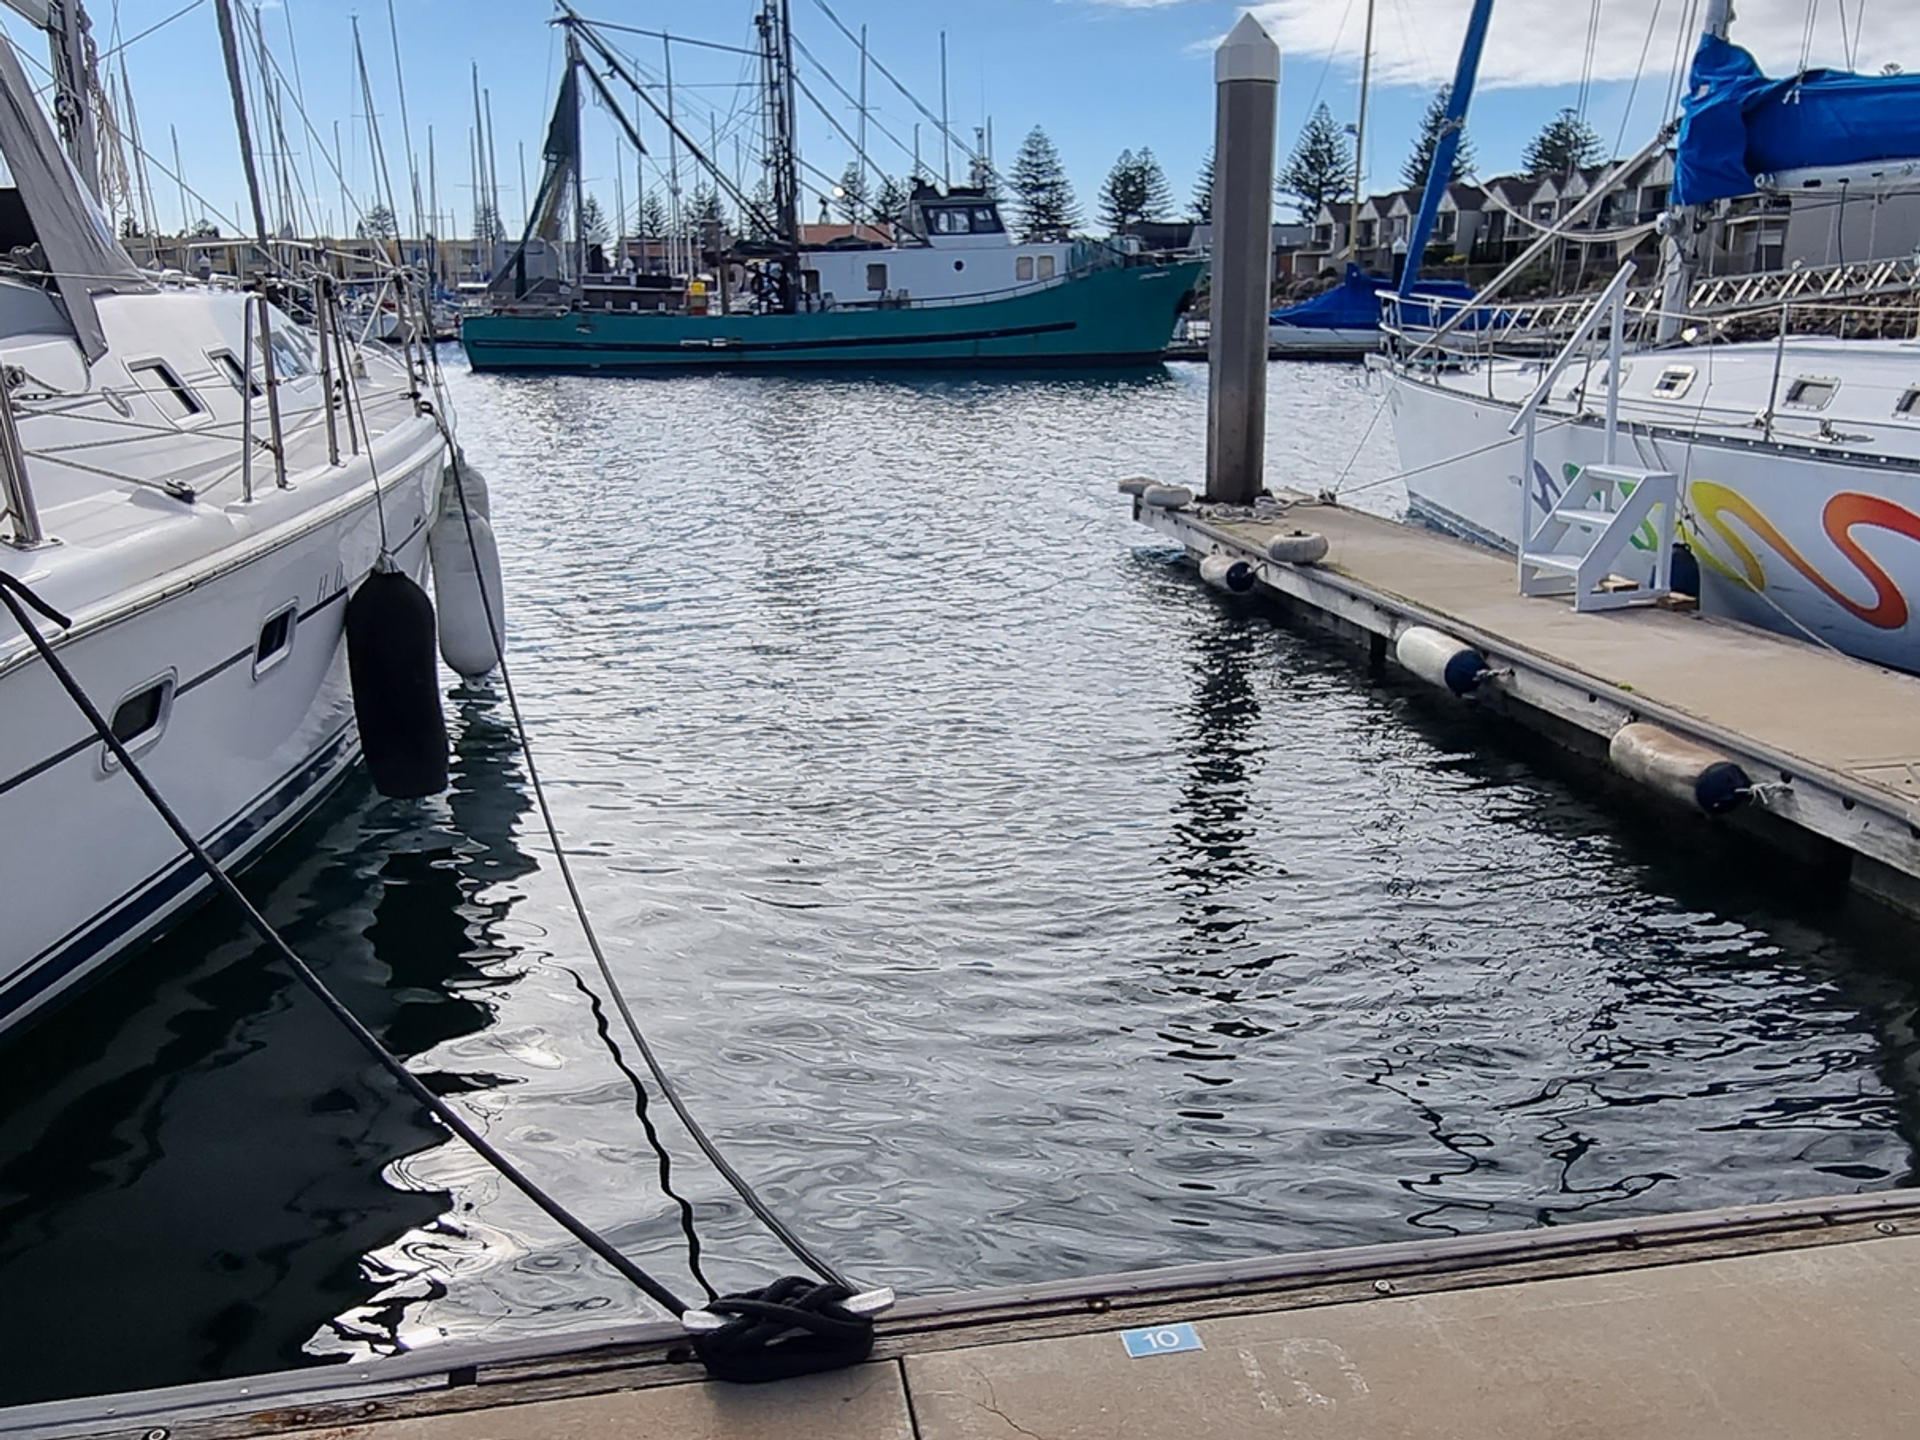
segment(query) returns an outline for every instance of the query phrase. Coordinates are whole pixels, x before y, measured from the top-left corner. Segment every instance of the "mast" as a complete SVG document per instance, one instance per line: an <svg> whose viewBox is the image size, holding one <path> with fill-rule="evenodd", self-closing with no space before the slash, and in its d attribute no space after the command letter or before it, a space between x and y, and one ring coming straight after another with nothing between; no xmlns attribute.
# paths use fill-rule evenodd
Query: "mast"
<svg viewBox="0 0 1920 1440"><path fill-rule="evenodd" d="M499 200L499 185L497 171L497 156L491 112L490 88L483 91L485 122L484 135L489 199L493 212L497 217L500 213ZM522 200L526 199L523 188Z"/></svg>
<svg viewBox="0 0 1920 1440"><path fill-rule="evenodd" d="M1370 85L1370 75L1376 7L1375 0L1368 0L1363 48L1363 58L1355 138L1355 159L1352 206L1349 219L1346 258L1351 265L1357 256L1357 224L1364 191L1364 144Z"/></svg>
<svg viewBox="0 0 1920 1440"><path fill-rule="evenodd" d="M216 0L216 15L245 176L259 244L264 255L268 246L268 231L257 172L234 19L230 0Z"/></svg>
<svg viewBox="0 0 1920 1440"><path fill-rule="evenodd" d="M8 0L9 6L41 26L48 35L55 86L54 112L61 138L88 192L98 199L100 184L97 131L91 99L95 83L95 49L91 34L91 22L80 0L45 0L43 18L17 0Z"/></svg>
<svg viewBox="0 0 1920 1440"><path fill-rule="evenodd" d="M1475 0L1462 46L1441 135L1427 180L1420 209L1408 242L1408 250L1397 289L1402 298L1411 295L1442 199L1448 188L1491 17L1494 0Z"/></svg>
<svg viewBox="0 0 1920 1440"><path fill-rule="evenodd" d="M794 92L789 0L765 0L757 22L763 42L763 69L768 110L766 158L780 238L789 248L789 261L797 260L800 232L798 210L799 199L794 117ZM795 300L791 262L782 272L783 309L792 311Z"/></svg>
<svg viewBox="0 0 1920 1440"><path fill-rule="evenodd" d="M574 129L576 142L572 165L574 249L577 258L576 283L583 286L588 272L587 238L585 231L584 158L579 140L581 132L580 117L584 103L584 97L576 83L575 89L576 103ZM567 63L576 72L583 64L577 36L572 27L567 27ZM521 146L523 182L524 193L524 145Z"/></svg>
<svg viewBox="0 0 1920 1440"><path fill-rule="evenodd" d="M951 191L951 138L949 122L949 102L947 33L943 29L940 34L941 83L941 107L940 126L942 134L942 174L943 188Z"/></svg>
<svg viewBox="0 0 1920 1440"><path fill-rule="evenodd" d="M675 117L675 92L672 70L671 41L663 35L662 39L668 130L668 165L667 244L668 269L670 273L684 273L680 257L684 230L681 212L681 190L678 167L677 123Z"/></svg>
<svg viewBox="0 0 1920 1440"><path fill-rule="evenodd" d="M1699 256L1699 246L1707 221L1707 206L1674 206L1667 212L1662 241L1662 297L1655 342L1665 344L1677 339L1685 322ZM1731 0L1709 0L1703 24L1703 36L1727 40L1733 15Z"/></svg>

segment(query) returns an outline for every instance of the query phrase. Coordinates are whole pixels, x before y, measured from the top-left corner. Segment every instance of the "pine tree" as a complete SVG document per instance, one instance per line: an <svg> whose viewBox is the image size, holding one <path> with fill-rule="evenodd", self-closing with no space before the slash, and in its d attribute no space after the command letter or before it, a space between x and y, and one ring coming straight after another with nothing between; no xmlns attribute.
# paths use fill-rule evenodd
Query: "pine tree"
<svg viewBox="0 0 1920 1440"><path fill-rule="evenodd" d="M396 237L398 232L397 222L391 209L382 204L375 204L367 210L356 226L356 234L361 239L390 240Z"/></svg>
<svg viewBox="0 0 1920 1440"><path fill-rule="evenodd" d="M1024 242L1066 240L1080 220L1078 203L1056 149L1041 127L1037 126L1026 136L1007 179L1017 203L1021 219L1020 239Z"/></svg>
<svg viewBox="0 0 1920 1440"><path fill-rule="evenodd" d="M749 237L756 240L765 241L774 239L773 228L779 218L774 212L774 204L771 186L764 174L757 180L749 198L753 204L744 220Z"/></svg>
<svg viewBox="0 0 1920 1440"><path fill-rule="evenodd" d="M843 222L852 225L859 223L867 208L868 185L864 168L857 159L848 162L839 179L834 198L836 208Z"/></svg>
<svg viewBox="0 0 1920 1440"><path fill-rule="evenodd" d="M683 218L688 235L704 241L714 238L727 228L728 218L722 199L714 188L702 183L694 188Z"/></svg>
<svg viewBox="0 0 1920 1440"><path fill-rule="evenodd" d="M896 177L888 175L882 176L880 185L870 204L868 218L871 223L882 224L894 224L899 222L906 207L910 192L906 182Z"/></svg>
<svg viewBox="0 0 1920 1440"><path fill-rule="evenodd" d="M597 197L589 195L582 203L580 214L581 236L588 245L606 246L612 237L609 223Z"/></svg>
<svg viewBox="0 0 1920 1440"><path fill-rule="evenodd" d="M669 222L665 206L657 193L649 191L642 199L638 219L638 226L641 236L648 238L662 238L666 233Z"/></svg>
<svg viewBox="0 0 1920 1440"><path fill-rule="evenodd" d="M1163 218L1172 207L1171 193L1163 172L1149 148L1137 153L1123 150L1102 186L1100 201L1100 216L1113 235L1130 235L1139 224Z"/></svg>
<svg viewBox="0 0 1920 1440"><path fill-rule="evenodd" d="M1196 180L1190 203L1191 216L1197 223L1206 224L1212 221L1212 204L1215 181L1215 151L1210 147L1206 154L1200 173Z"/></svg>
<svg viewBox="0 0 1920 1440"><path fill-rule="evenodd" d="M1409 188L1419 189L1424 187L1433 165L1446 124L1446 110L1450 99L1451 85L1441 85L1428 107L1421 122L1421 131L1413 151L1403 168L1403 178ZM1474 169L1474 158L1472 148L1463 126L1455 154L1449 181L1455 183L1467 179Z"/></svg>
<svg viewBox="0 0 1920 1440"><path fill-rule="evenodd" d="M1350 195L1354 186L1354 158L1343 131L1324 102L1320 103L1310 117L1275 185L1280 196L1294 200L1302 219L1311 221L1322 205Z"/></svg>
<svg viewBox="0 0 1920 1440"><path fill-rule="evenodd" d="M1529 143L1522 157L1523 172L1532 177L1567 174L1599 163L1605 153L1601 139L1592 127L1580 119L1572 106L1562 109Z"/></svg>

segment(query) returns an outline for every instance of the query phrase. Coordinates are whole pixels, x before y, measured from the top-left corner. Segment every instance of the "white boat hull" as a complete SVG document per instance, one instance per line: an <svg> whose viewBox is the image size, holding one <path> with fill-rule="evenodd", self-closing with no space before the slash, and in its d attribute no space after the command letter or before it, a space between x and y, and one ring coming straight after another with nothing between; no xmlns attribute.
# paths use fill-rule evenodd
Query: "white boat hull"
<svg viewBox="0 0 1920 1440"><path fill-rule="evenodd" d="M1920 625L1912 611L1920 596L1920 467L1900 456L1743 438L1732 434L1632 423L1623 427L1619 452L1622 463L1675 471L1682 483L1681 535L1700 559L1702 609L1776 631L1810 637L1859 657L1901 669L1920 672ZM1407 480L1410 515L1428 524L1482 543L1517 551L1520 541L1523 440L1508 433L1516 405L1471 394L1463 383L1438 384L1424 377L1385 371L1393 422ZM1538 433L1531 487L1535 525L1580 467L1605 461L1605 427L1597 415L1543 417Z"/></svg>
<svg viewBox="0 0 1920 1440"><path fill-rule="evenodd" d="M361 485L350 508L322 512L274 548L190 586L177 587L58 644L58 652L103 713L162 676L174 679L172 706L156 740L135 754L141 766L200 841L230 870L243 865L309 813L359 756L343 641L344 601L380 553L380 523L369 488ZM0 958L0 1030L12 1027L70 991L202 897L211 884L126 776L110 765L103 744L37 657L0 674L0 714L7 718L7 760L0 775L0 904L8 918L8 939ZM424 579L428 519L435 513L444 451L432 445L382 476L386 521L396 563ZM264 620L291 603L299 615L285 655L256 675L256 648Z"/></svg>

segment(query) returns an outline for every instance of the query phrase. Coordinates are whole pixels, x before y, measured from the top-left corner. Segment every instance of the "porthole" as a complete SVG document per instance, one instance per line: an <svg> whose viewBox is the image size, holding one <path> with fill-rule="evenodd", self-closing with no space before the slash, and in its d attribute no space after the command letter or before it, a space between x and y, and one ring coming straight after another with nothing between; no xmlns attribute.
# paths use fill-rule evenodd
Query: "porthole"
<svg viewBox="0 0 1920 1440"><path fill-rule="evenodd" d="M164 360L154 359L130 363L128 369L136 385L155 402L164 415L177 422L192 420L204 415L205 407L195 394Z"/></svg>
<svg viewBox="0 0 1920 1440"><path fill-rule="evenodd" d="M297 623L298 609L296 604L289 604L272 615L263 623L257 639L252 669L253 676L257 679L276 666L290 655Z"/></svg>
<svg viewBox="0 0 1920 1440"><path fill-rule="evenodd" d="M212 357L236 392L247 394L250 399L259 399L265 392L258 380L245 374L239 360L229 351L212 352Z"/></svg>
<svg viewBox="0 0 1920 1440"><path fill-rule="evenodd" d="M1782 401L1783 405L1799 409L1818 410L1826 408L1837 392L1840 382L1836 377L1797 377L1791 382Z"/></svg>
<svg viewBox="0 0 1920 1440"><path fill-rule="evenodd" d="M953 263L953 267L956 272L964 271L965 267L965 260L956 259Z"/></svg>
<svg viewBox="0 0 1920 1440"><path fill-rule="evenodd" d="M109 727L113 735L130 753L137 754L155 745L167 726L175 694L176 677L172 671L144 683L121 697L110 713ZM108 748L102 745L102 765L108 772L117 769L119 764Z"/></svg>
<svg viewBox="0 0 1920 1440"><path fill-rule="evenodd" d="M1690 387L1695 377L1695 367L1688 365L1666 366L1652 388L1653 397L1663 399L1677 399L1684 395Z"/></svg>

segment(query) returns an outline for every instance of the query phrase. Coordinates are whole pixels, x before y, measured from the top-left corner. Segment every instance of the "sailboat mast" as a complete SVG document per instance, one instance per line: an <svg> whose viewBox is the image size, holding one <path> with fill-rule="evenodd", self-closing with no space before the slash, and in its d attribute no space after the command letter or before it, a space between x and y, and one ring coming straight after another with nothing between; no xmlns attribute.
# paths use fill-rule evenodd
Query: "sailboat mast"
<svg viewBox="0 0 1920 1440"><path fill-rule="evenodd" d="M576 144L572 167L574 229L577 264L575 275L577 283L583 285L588 272L588 264L582 146ZM567 32L567 59L569 68L578 69L583 63L577 37L570 26ZM577 138L581 132L580 119L584 105L584 92L576 85L574 133Z"/></svg>
<svg viewBox="0 0 1920 1440"><path fill-rule="evenodd" d="M947 34L943 29L940 34L941 84L941 109L940 126L942 134L942 166L943 188L950 191L952 187L951 172L951 139L949 119L949 99Z"/></svg>
<svg viewBox="0 0 1920 1440"><path fill-rule="evenodd" d="M678 132L675 116L675 93L670 39L662 36L669 146L668 189L669 271L676 274L688 273L682 263L682 245L684 234L681 205L681 190L678 167Z"/></svg>
<svg viewBox="0 0 1920 1440"><path fill-rule="evenodd" d="M230 0L216 0L216 15L241 153L258 243L264 256L267 252L268 232L256 165L236 31Z"/></svg>
<svg viewBox="0 0 1920 1440"><path fill-rule="evenodd" d="M1443 127L1427 178L1420 209L1415 219L1397 289L1401 297L1408 297L1417 281L1425 251L1437 217L1439 206L1452 180L1452 173L1490 22L1494 0L1476 0L1470 16L1444 118Z"/></svg>
<svg viewBox="0 0 1920 1440"><path fill-rule="evenodd" d="M1363 47L1363 56L1355 139L1355 156L1352 204L1348 226L1347 261L1352 264L1357 254L1357 232L1359 213L1364 193L1365 134L1369 100L1371 59L1372 55L1376 7L1375 0L1368 0Z"/></svg>
<svg viewBox="0 0 1920 1440"><path fill-rule="evenodd" d="M799 200L794 118L794 97L789 0L765 0L759 23L763 44L763 65L767 95L767 166L770 174L777 221L781 230L781 238L797 252L799 240Z"/></svg>
<svg viewBox="0 0 1920 1440"><path fill-rule="evenodd" d="M1655 333L1657 343L1666 344L1678 338L1685 324L1699 257L1700 239L1707 225L1704 206L1675 206L1669 211L1662 241L1661 307ZM1733 17L1731 0L1709 0L1703 20L1703 36L1726 40Z"/></svg>

